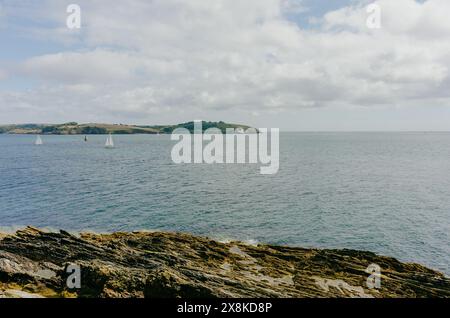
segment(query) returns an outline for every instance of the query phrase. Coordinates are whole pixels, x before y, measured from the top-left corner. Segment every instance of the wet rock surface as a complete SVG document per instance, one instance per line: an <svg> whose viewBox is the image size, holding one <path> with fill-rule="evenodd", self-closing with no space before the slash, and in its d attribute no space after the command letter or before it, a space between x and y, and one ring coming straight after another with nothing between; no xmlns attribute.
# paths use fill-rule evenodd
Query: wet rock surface
<svg viewBox="0 0 450 318"><path fill-rule="evenodd" d="M153 232L119 233L99 235L86 233L75 235L66 232L52 233L29 227L13 234L0 236L0 297L34 298L39 297L145 297L158 298L177 297L198 298L221 297L388 297L450 297L450 279L442 274L417 264L407 264L368 252L349 250L319 250L265 245L251 246L238 242L222 243L206 238L185 234ZM81 266L81 289L68 289L67 284L69 265ZM380 289L366 287L369 275L366 270L371 263L381 267Z"/></svg>

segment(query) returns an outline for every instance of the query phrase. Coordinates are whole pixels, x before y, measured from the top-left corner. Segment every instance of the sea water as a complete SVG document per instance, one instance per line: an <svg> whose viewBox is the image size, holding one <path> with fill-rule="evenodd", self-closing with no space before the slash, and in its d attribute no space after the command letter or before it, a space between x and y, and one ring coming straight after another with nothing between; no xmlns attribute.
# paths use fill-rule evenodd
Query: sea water
<svg viewBox="0 0 450 318"><path fill-rule="evenodd" d="M244 164L174 164L171 159L171 150L174 144L167 135L114 135L116 149L110 150L103 148L107 136L89 136L87 143L82 136L42 136L44 146L34 146L35 136L19 135L0 135L0 232L28 225L52 229L105 232L147 230L180 231L209 236L221 240L238 240L306 247L341 248L367 250L398 258L403 261L418 262L450 275L450 133L280 133L280 168L276 175L260 175L258 165Z"/></svg>

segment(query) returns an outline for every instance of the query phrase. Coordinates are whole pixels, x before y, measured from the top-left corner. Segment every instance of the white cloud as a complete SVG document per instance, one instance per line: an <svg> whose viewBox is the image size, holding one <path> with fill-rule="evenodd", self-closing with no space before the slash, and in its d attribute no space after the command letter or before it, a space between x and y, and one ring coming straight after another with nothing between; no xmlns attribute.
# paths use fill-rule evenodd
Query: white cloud
<svg viewBox="0 0 450 318"><path fill-rule="evenodd" d="M309 10L307 8L305 5L303 0L281 0L281 5L282 11L287 14L296 14L303 13Z"/></svg>
<svg viewBox="0 0 450 318"><path fill-rule="evenodd" d="M6 79L8 75L7 72L1 69L0 70L0 80L2 80Z"/></svg>
<svg viewBox="0 0 450 318"><path fill-rule="evenodd" d="M206 113L221 110L229 110L260 114L266 112L270 113L308 107L346 105L350 106L403 105L434 102L449 105L449 93L450 42L450 21L445 13L450 11L450 2L446 0L431 0L421 3L411 0L377 0L382 10L382 29L373 31L366 27L367 14L363 2L326 14L315 29L303 29L285 17L286 10L304 10L302 1L284 0L209 1L199 0L184 1L180 0L131 0L126 3L105 1L78 1L82 9L83 27L78 34L63 28L57 23L64 23L65 11L57 1L51 0L35 11L40 19L47 18L50 26L35 29L32 36L47 36L52 40L67 43L76 43L79 48L58 53L32 57L22 62L15 70L16 75L38 79L41 86L30 91L0 96L0 108L5 107L5 97L10 108L15 104L51 112L53 108L75 112L77 107L90 109L90 114L110 112L119 116L149 116L166 112ZM68 94L71 102L64 102Z"/></svg>
<svg viewBox="0 0 450 318"><path fill-rule="evenodd" d="M113 83L117 82L128 83L132 80L142 80L144 75L149 76L165 76L176 75L183 71L183 65L182 61L153 58L132 52L116 52L109 50L95 49L91 51L73 52L67 52L34 57L23 62L19 70L24 74L28 76L32 76L60 82L79 83Z"/></svg>
<svg viewBox="0 0 450 318"><path fill-rule="evenodd" d="M448 38L450 35L450 21L448 18L448 12L450 12L450 2L446 0L428 0L424 2L419 2L415 0L398 0L394 1L386 0L378 0L369 2L378 4L381 10L382 22L382 26L389 34L401 37L406 36L412 38L428 39L433 38ZM360 32L372 32L366 26L365 22L368 14L366 10L367 6L363 2L358 5L351 6L327 13L324 17L324 25L329 29L335 27L344 27L351 28Z"/></svg>

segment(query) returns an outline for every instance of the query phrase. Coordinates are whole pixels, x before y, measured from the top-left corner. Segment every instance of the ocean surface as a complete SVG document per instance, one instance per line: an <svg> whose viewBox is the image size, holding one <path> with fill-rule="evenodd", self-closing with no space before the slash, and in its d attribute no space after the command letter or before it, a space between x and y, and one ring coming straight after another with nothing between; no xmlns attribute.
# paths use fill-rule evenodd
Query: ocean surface
<svg viewBox="0 0 450 318"><path fill-rule="evenodd" d="M280 169L277 175L260 175L258 165L177 165L171 162L170 152L174 143L169 136L135 135L114 135L116 148L111 150L103 148L107 136L90 136L87 143L83 141L83 136L43 136L43 146L34 146L35 136L17 135L0 135L0 232L28 225L53 229L105 232L118 231L151 230L180 231L209 236L221 240L238 240L306 247L343 248L367 250L409 261L418 262L450 275L450 133L281 133L280 138Z"/></svg>

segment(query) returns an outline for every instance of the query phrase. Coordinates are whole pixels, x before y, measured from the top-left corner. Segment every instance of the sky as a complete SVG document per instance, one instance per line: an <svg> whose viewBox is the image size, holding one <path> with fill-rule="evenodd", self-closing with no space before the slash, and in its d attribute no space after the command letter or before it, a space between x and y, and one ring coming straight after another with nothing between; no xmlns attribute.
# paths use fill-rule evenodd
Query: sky
<svg viewBox="0 0 450 318"><path fill-rule="evenodd" d="M130 0L124 1L92 0L0 0L0 124L21 123L61 123L70 121L135 124L171 124L199 119L240 123L260 128L279 128L286 131L450 131L450 0L239 0ZM67 28L67 6L73 2L81 7L81 29ZM373 13L367 11L368 5L375 3L380 9L380 28L369 28L367 24Z"/></svg>

